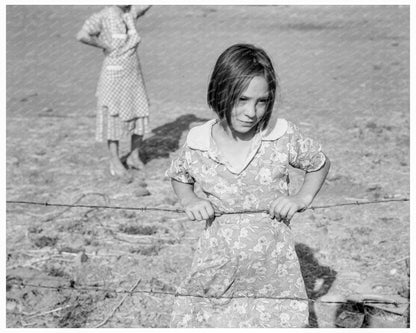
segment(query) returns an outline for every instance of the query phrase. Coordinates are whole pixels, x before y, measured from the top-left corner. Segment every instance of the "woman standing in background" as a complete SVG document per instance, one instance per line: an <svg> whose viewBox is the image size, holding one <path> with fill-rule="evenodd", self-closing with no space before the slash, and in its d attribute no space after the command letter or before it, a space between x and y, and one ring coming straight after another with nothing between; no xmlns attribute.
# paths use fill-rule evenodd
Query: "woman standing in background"
<svg viewBox="0 0 416 333"><path fill-rule="evenodd" d="M77 39L83 43L102 49L105 56L99 80L96 94L97 98L97 118L96 139L99 143L107 140L110 160L109 167L110 174L129 182L133 180L119 157L119 142L122 137L131 136L130 152L125 162L128 168L142 170L144 166L139 156L139 147L143 139L143 135L149 132L149 102L144 83L137 53L137 49L141 39L136 30L136 20L147 12L151 6L114 5L108 6L88 18L77 35Z"/></svg>

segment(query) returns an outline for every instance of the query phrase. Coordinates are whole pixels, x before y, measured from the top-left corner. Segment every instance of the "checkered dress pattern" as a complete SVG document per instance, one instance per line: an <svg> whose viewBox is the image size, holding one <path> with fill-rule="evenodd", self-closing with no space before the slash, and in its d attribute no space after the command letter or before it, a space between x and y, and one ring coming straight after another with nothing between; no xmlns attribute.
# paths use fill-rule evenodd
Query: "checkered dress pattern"
<svg viewBox="0 0 416 333"><path fill-rule="evenodd" d="M124 136L133 134L142 135L149 132L149 102L145 87L137 51L140 38L135 27L135 15L133 10L123 15L120 9L115 6L109 6L88 18L85 22L82 29L90 35L96 36L112 48L111 52L105 55L96 93L97 99L97 122L96 141L113 140L118 141Z"/></svg>

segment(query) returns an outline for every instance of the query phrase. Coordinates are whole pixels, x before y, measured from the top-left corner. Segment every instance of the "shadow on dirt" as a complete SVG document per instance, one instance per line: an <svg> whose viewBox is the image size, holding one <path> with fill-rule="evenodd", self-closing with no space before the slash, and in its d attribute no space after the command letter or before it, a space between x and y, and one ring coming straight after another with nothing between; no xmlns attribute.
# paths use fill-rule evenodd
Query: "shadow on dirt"
<svg viewBox="0 0 416 333"><path fill-rule="evenodd" d="M304 280L307 292L308 298L314 300L324 295L328 292L336 278L337 272L327 266L322 266L315 258L313 249L304 244L296 243L295 248L300 263L302 275ZM309 306L309 327L316 328L318 327L318 322L312 301Z"/></svg>
<svg viewBox="0 0 416 333"><path fill-rule="evenodd" d="M204 122L208 120L208 119L199 118L192 114L187 114L179 117L174 121L163 125L152 130L153 136L143 141L143 143L140 148L140 157L145 164L149 162L150 160L160 158L167 158L171 152L178 150L181 137L184 131L187 131L192 123Z"/></svg>

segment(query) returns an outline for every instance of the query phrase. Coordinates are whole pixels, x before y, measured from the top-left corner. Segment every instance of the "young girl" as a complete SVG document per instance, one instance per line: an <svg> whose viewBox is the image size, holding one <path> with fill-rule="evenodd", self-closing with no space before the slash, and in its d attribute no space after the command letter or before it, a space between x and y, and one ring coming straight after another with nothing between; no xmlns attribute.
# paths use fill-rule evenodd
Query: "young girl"
<svg viewBox="0 0 416 333"><path fill-rule="evenodd" d="M207 220L206 228L199 240L190 272L179 288L173 311L171 325L175 327L304 327L308 325L308 305L306 292L293 242L289 223L295 213L304 211L311 203L323 184L331 164L316 142L309 138L305 138L293 123L272 116L277 83L271 60L263 50L252 45L238 44L230 47L221 54L212 73L208 89L208 104L219 117L190 130L182 150L167 172L172 180L172 185L190 220ZM305 170L304 184L294 196L288 194L288 165ZM208 199L199 198L194 192L194 183L198 183ZM263 210L269 213L218 214L252 210ZM201 295L197 298L181 295Z"/></svg>
<svg viewBox="0 0 416 333"><path fill-rule="evenodd" d="M148 132L149 105L137 53L137 49L140 39L135 26L136 19L144 14L151 6L118 6L114 5L105 8L87 19L77 35L77 39L86 44L100 48L104 51L105 57L96 93L98 99L96 140L100 142L107 140L110 159L110 173L114 176L120 176L128 181L132 180L130 176L119 157L119 140L126 135L131 136L131 151L126 161L127 166L136 169L143 169L143 164L139 157L138 150L144 134Z"/></svg>

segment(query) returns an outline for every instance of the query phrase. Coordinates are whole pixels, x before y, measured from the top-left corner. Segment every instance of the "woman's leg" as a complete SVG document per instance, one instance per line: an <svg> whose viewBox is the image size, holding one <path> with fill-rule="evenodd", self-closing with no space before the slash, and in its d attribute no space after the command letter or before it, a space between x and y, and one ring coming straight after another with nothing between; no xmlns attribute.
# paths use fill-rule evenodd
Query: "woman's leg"
<svg viewBox="0 0 416 333"><path fill-rule="evenodd" d="M139 149L143 141L143 137L142 135L132 134L131 139L131 151L128 157L126 162L127 162L128 167L141 170L144 169L144 164L141 160L139 154Z"/></svg>
<svg viewBox="0 0 416 333"><path fill-rule="evenodd" d="M120 160L119 155L119 142L114 140L108 140L108 147L110 158L110 171L112 175L114 175L123 176L127 174L127 171Z"/></svg>
<svg viewBox="0 0 416 333"><path fill-rule="evenodd" d="M143 136L134 134L131 137L131 151L126 161L127 167L139 170L144 170L144 165L139 156L139 149L141 144L143 140ZM146 188L147 185L144 179L144 172L140 172L140 178L142 178L138 180L139 187L135 190L135 195L140 197L141 196L146 196L151 194ZM137 172L136 175L137 177Z"/></svg>

